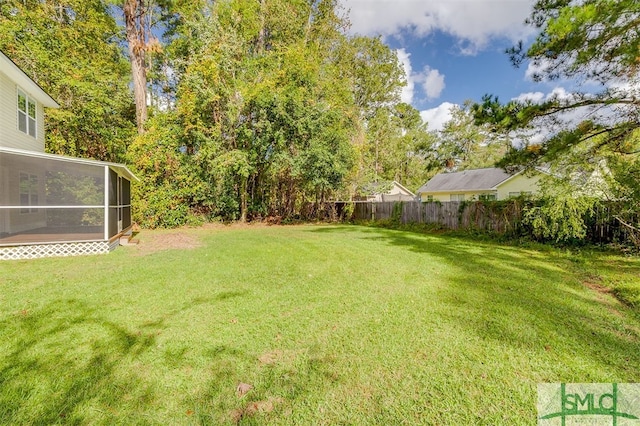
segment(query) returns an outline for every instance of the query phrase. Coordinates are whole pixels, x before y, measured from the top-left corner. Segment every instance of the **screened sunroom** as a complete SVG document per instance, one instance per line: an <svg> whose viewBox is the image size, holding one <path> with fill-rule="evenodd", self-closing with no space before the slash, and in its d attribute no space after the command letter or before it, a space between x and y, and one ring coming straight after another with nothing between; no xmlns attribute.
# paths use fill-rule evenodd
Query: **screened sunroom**
<svg viewBox="0 0 640 426"><path fill-rule="evenodd" d="M0 259L12 259L83 254L106 253L118 246L120 236L131 230L131 181L137 179L124 165L0 147Z"/></svg>

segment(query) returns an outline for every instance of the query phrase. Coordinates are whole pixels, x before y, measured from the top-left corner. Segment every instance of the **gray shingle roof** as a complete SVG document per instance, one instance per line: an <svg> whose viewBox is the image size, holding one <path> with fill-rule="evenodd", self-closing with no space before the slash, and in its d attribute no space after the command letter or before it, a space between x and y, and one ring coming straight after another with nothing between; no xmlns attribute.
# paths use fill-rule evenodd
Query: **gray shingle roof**
<svg viewBox="0 0 640 426"><path fill-rule="evenodd" d="M465 191L469 190L473 191L494 189L495 187L509 178L514 175L506 172L502 169L498 168L484 168L451 173L442 173L435 176L424 185L418 189L417 193L451 191Z"/></svg>

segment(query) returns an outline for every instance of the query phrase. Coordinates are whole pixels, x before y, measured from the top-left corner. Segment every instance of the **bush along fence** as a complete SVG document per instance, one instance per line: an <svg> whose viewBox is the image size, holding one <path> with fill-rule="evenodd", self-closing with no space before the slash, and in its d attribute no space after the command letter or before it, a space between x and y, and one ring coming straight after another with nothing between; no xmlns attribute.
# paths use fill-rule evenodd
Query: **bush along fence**
<svg viewBox="0 0 640 426"><path fill-rule="evenodd" d="M530 220L525 217L525 213L535 207L538 202L526 199L513 199L502 201L424 202L343 202L327 203L316 212L316 219L370 221L387 221L394 224L430 224L452 230L478 230L499 235L514 236L525 236L540 240L554 240L553 237L542 237L535 232ZM575 238L573 242L579 241L597 244L619 243L638 247L638 233L621 223L617 218L617 205L601 205L585 214L582 220L584 224L584 235L580 238ZM638 223L637 216L631 222ZM570 238L564 242L572 242Z"/></svg>

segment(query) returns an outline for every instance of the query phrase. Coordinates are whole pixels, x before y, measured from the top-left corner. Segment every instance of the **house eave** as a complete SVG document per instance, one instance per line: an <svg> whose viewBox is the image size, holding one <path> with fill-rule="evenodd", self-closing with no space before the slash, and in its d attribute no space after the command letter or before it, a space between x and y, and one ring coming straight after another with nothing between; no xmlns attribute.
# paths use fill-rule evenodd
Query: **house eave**
<svg viewBox="0 0 640 426"><path fill-rule="evenodd" d="M35 99L45 107L54 108L60 108L59 104L34 81L17 65L0 50L0 61L2 73L6 74L8 78L14 82L23 90L27 92L27 94Z"/></svg>
<svg viewBox="0 0 640 426"><path fill-rule="evenodd" d="M478 192L493 191L497 191L497 187L493 187L491 188L486 188L464 189L453 189L447 190L433 191L419 190L418 193L421 194L442 194L455 193Z"/></svg>
<svg viewBox="0 0 640 426"><path fill-rule="evenodd" d="M496 189L500 186L515 178L523 173L523 170L521 170L517 172L512 174L502 181L496 184L495 187Z"/></svg>
<svg viewBox="0 0 640 426"><path fill-rule="evenodd" d="M396 185L402 189L402 190L406 191L407 195L415 197L417 195L411 191L404 186L398 182L396 181L391 182Z"/></svg>

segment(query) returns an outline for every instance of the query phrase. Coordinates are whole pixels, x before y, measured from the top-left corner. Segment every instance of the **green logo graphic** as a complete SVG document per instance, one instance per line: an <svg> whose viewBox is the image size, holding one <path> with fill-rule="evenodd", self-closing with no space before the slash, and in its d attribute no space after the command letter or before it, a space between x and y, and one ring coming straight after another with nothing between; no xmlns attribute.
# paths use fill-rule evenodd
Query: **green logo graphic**
<svg viewBox="0 0 640 426"><path fill-rule="evenodd" d="M593 383L589 384L577 384L555 383L555 384L538 384L538 425L611 425L615 426L632 425L640 425L640 384L634 383L620 384L616 383L610 384Z"/></svg>

